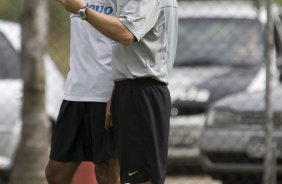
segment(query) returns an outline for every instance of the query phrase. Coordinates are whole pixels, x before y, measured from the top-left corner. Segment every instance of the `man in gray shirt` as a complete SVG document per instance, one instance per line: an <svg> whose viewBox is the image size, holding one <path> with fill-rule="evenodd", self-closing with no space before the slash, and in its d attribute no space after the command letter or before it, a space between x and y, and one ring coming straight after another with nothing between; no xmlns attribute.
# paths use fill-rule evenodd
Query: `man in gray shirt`
<svg viewBox="0 0 282 184"><path fill-rule="evenodd" d="M86 7L83 0L57 0L62 3L67 10L73 13L77 13L103 34L108 37L117 42L113 48L112 63L115 86L112 97L112 106L113 126L115 131L119 152L121 183L144 183L163 184L165 179L168 144L170 108L170 95L167 86L168 78L172 68L175 56L176 49L178 20L177 15L177 4L175 0L117 0L117 17L104 15Z"/></svg>

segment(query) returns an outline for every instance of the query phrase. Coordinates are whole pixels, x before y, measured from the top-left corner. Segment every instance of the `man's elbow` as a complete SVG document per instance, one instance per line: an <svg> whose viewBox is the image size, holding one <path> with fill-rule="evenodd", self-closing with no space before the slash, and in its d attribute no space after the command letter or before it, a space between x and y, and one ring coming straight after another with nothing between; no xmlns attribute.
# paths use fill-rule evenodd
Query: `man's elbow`
<svg viewBox="0 0 282 184"><path fill-rule="evenodd" d="M119 43L126 46L132 44L136 40L134 35L131 33L129 34L127 34L120 38Z"/></svg>

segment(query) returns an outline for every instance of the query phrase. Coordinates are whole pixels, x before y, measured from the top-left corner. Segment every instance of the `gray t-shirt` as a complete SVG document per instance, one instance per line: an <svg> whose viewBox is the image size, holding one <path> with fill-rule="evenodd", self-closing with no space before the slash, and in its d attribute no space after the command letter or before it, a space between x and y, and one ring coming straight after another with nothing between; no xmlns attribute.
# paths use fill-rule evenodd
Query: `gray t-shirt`
<svg viewBox="0 0 282 184"><path fill-rule="evenodd" d="M113 64L113 77L115 81L118 81L126 79L132 79L146 77L151 77L166 83L168 82L168 77L171 71L174 62L176 50L178 30L177 1L173 0L119 0L117 3L117 15L127 29L133 33L137 40L137 42L127 46L120 44L113 45L112 66Z"/></svg>

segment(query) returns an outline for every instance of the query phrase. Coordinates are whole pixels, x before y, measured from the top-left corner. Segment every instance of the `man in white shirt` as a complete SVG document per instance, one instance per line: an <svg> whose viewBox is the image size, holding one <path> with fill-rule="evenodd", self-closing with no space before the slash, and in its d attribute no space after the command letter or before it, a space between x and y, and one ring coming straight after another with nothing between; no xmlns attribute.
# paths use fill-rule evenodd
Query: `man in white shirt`
<svg viewBox="0 0 282 184"><path fill-rule="evenodd" d="M66 184L70 183L77 168L82 161L92 161L95 165L96 178L99 184L119 184L119 172L117 154L113 137L113 131L109 124L105 124L106 112L106 107L111 95L114 84L112 78L111 58L112 50L112 40L104 36L91 25L76 14L70 14L71 23L70 68L66 82L64 100L61 106L55 129L53 133L50 157L49 163L46 168L46 177L49 184ZM105 15L116 15L116 5L114 0L85 0L83 2L88 8Z"/></svg>
<svg viewBox="0 0 282 184"><path fill-rule="evenodd" d="M176 0L117 0L117 17L102 14L87 8L82 0L59 0L67 11L77 13L99 31L106 36L117 42L113 47L112 61L113 69L113 77L115 85L112 97L112 111L114 132L118 145L121 183L163 184L165 180L168 148L169 120L171 107L170 95L167 86L168 80L175 58L178 28L177 5Z"/></svg>

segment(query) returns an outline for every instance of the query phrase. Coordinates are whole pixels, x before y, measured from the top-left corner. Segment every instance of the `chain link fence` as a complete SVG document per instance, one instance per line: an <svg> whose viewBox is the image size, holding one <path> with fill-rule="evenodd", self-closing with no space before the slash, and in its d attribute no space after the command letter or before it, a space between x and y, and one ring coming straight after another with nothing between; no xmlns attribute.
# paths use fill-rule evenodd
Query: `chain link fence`
<svg viewBox="0 0 282 184"><path fill-rule="evenodd" d="M265 38L267 18L266 1L253 0L247 1L236 0L232 1L183 1L179 2L179 35L178 46L175 64L171 77L169 85L172 101L170 138L169 143L169 168L189 166L180 176L170 176L166 184L198 184L202 183L209 184L258 184L263 182L263 174L265 169L271 169L277 164L277 178L281 180L282 118L282 88L280 82L281 78L280 69L282 65L281 55L282 51L282 30L280 5L273 3L272 16L274 32L273 39L275 48L271 55L273 62L271 66L270 82L272 91L270 99L273 112L273 136L277 149L277 162L270 165L263 162L266 154L274 152L265 148L265 125L267 121L267 115L265 107L266 71L266 59L267 47ZM48 52L53 61L51 65L60 70L56 75L66 76L68 70L69 50L69 14L55 1L49 1L50 18ZM0 33L0 81L7 72L2 63L8 60L12 62L15 52L10 45L19 50L19 43L13 40L18 37L14 35L7 39L8 30L5 35ZM13 97L20 99L22 93L17 93L21 85L12 83L8 86L0 82L0 91L12 91L1 96L0 133L3 128L2 124L10 124L3 121L15 114L7 105L11 98L8 94L16 93ZM20 22L21 1L0 0L0 20ZM190 176L196 174L191 172L190 168L199 167L203 169L200 176ZM57 78L49 79L49 84L54 85ZM14 28L8 27L11 33ZM17 103L21 103L18 99Z"/></svg>
<svg viewBox="0 0 282 184"><path fill-rule="evenodd" d="M179 40L174 69L169 86L171 91L172 103L169 157L170 165L199 165L203 168L205 173L220 181L224 184L243 183L256 184L263 183L264 173L268 171L266 183L269 184L273 183L268 174L275 176L275 166L270 157L274 156L273 145L266 146L265 133L273 130L265 124L272 125L272 119L269 119L269 111L273 106L274 116L274 130L267 135L273 135L278 147L282 137L280 126L282 107L280 102L282 89L279 80L280 72L278 66L280 55L279 51L281 23L281 10L277 4L273 4L271 15L274 26L272 29L266 29L267 23L267 16L266 1L179 1ZM266 96L272 90L270 106L265 106ZM269 45L265 38L269 39L276 44ZM267 82L270 86L269 91L265 91ZM277 170L279 174L280 169L278 163ZM277 160L279 164L279 155ZM265 158L267 162L263 163ZM271 61L271 65L267 65Z"/></svg>

